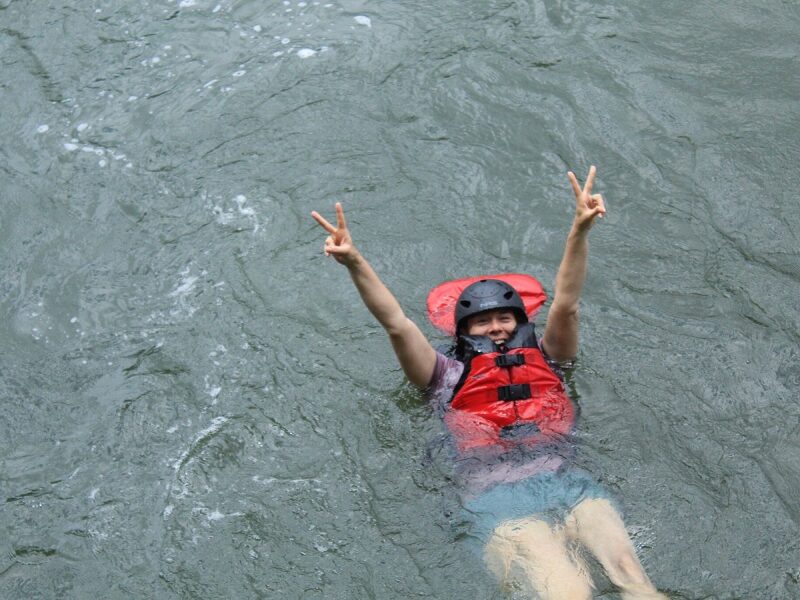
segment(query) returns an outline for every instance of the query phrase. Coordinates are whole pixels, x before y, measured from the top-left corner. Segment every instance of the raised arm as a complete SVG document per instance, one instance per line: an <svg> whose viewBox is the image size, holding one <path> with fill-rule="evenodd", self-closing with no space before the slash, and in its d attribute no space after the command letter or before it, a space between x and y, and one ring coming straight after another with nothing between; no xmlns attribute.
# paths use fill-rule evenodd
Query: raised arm
<svg viewBox="0 0 800 600"><path fill-rule="evenodd" d="M567 174L576 198L576 211L574 220L567 238L564 254L557 274L554 295L542 341L543 348L554 360L569 360L576 356L578 348L579 310L579 302L587 271L588 253L588 233L596 218L601 217L607 212L601 194L591 194L597 168L591 165L585 185L581 187L572 171Z"/></svg>
<svg viewBox="0 0 800 600"><path fill-rule="evenodd" d="M327 256L333 256L337 262L346 266L363 302L387 332L396 355L405 374L411 383L420 388L426 387L430 382L436 362L436 352L416 324L406 317L399 303L354 245L347 226L341 203L336 202L337 226L334 226L315 211L310 214L329 234L325 242L324 251Z"/></svg>

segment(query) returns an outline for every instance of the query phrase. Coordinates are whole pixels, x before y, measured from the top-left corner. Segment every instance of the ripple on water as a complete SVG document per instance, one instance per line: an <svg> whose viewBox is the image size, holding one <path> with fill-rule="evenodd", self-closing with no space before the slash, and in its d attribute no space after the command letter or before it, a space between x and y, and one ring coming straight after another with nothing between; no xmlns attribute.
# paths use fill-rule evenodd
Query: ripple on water
<svg viewBox="0 0 800 600"><path fill-rule="evenodd" d="M3 2L4 102L0 125L4 140L0 303L0 394L4 402L0 441L6 502L0 516L0 597L407 598L494 597L501 593L463 542L469 531L451 508L450 463L422 400L405 387L382 331L359 302L345 271L319 254L323 235L307 214L343 200L356 241L425 332L424 292L440 280L483 271L530 270L551 290L574 205L563 172L597 163L610 215L592 231L591 265L582 307L582 355L572 385L580 397L582 457L625 504L630 531L655 581L685 597L796 598L798 457L797 444L797 214L792 195L797 150L796 93L785 77L795 66L798 16L788 3L728 6L724 14L708 4L573 7L563 3L404 3L145 1L109 1L101 5Z"/></svg>

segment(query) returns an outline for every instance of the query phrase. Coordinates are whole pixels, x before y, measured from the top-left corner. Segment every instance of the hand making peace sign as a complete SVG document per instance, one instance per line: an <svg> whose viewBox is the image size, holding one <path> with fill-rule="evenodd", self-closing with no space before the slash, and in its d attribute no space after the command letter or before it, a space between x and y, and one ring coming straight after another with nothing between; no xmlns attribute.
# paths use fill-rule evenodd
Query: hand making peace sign
<svg viewBox="0 0 800 600"><path fill-rule="evenodd" d="M576 206L575 225L579 231L586 231L592 226L596 217L602 218L606 213L604 202L601 194L593 194L591 193L596 173L596 166L591 166L584 186L582 189L573 171L568 172L568 177L572 186L576 199Z"/></svg>
<svg viewBox="0 0 800 600"><path fill-rule="evenodd" d="M325 239L324 250L326 256L333 256L340 263L345 265L352 261L357 255L357 251L347 228L345 217L341 203L337 202L335 205L337 220L337 226L335 227L324 218L317 211L312 211L311 215L330 235Z"/></svg>

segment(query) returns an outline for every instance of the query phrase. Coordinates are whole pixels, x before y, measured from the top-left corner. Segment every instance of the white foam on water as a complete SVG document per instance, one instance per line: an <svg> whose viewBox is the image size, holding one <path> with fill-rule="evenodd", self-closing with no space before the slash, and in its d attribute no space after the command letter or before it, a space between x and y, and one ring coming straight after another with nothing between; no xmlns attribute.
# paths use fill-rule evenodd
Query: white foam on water
<svg viewBox="0 0 800 600"><path fill-rule="evenodd" d="M297 53L298 57L302 59L313 57L317 52L318 51L311 49L307 48L303 48L297 51Z"/></svg>
<svg viewBox="0 0 800 600"><path fill-rule="evenodd" d="M222 225L226 225L232 221L234 217L232 213L224 211L219 205L215 205L212 210L217 217L217 222Z"/></svg>
<svg viewBox="0 0 800 600"><path fill-rule="evenodd" d="M371 19L368 17L363 15L359 15L354 17L354 19L358 24L366 26L370 28L371 28Z"/></svg>
<svg viewBox="0 0 800 600"><path fill-rule="evenodd" d="M246 70L238 70L232 73L233 78L234 77L240 77L246 74Z"/></svg>
<svg viewBox="0 0 800 600"><path fill-rule="evenodd" d="M305 479L279 479L272 477L261 478L260 476L254 475L250 479L256 483L267 485L271 485L275 483L308 485L315 484L319 484L320 480L315 478Z"/></svg>
<svg viewBox="0 0 800 600"><path fill-rule="evenodd" d="M214 401L214 405L216 402L216 400L223 389L219 386L214 386L212 387L209 383L208 378L208 374L204 378L205 391Z"/></svg>
<svg viewBox="0 0 800 600"><path fill-rule="evenodd" d="M198 277L194 276L185 276L182 280L178 287L168 294L171 297L183 297L187 295L193 291Z"/></svg>
<svg viewBox="0 0 800 600"><path fill-rule="evenodd" d="M49 129L49 125L45 124L42 124L37 127L36 131L39 133L46 133Z"/></svg>
<svg viewBox="0 0 800 600"><path fill-rule="evenodd" d="M224 345L220 344L218 344L215 349L211 352L209 354L210 357L214 357L218 355L220 353L225 354L223 353L227 353L227 349ZM215 284L214 287L216 287L220 285L224 285L221 283L219 284Z"/></svg>
<svg viewBox="0 0 800 600"><path fill-rule="evenodd" d="M179 5L180 8L186 8L191 7L196 5L196 0L181 0L180 4Z"/></svg>
<svg viewBox="0 0 800 600"><path fill-rule="evenodd" d="M214 418L209 426L199 432L189 446L173 464L174 471L178 471L183 466L193 448L195 448L198 443L207 437L217 432L228 419L222 415Z"/></svg>
<svg viewBox="0 0 800 600"><path fill-rule="evenodd" d="M98 164L101 168L108 166L110 162L106 157L111 157L116 161L125 159L126 155L115 150L102 148L88 144L80 145L80 140L74 136L69 142L63 142L63 147L66 151L71 152L79 151L99 157ZM87 130L91 126L87 123L80 123L75 128L80 132ZM127 163L126 167L132 167L132 163Z"/></svg>
<svg viewBox="0 0 800 600"><path fill-rule="evenodd" d="M240 215L247 217L248 220L252 221L253 227L253 234L258 233L260 226L256 210L247 205L247 199L245 195L239 194L232 199L237 204L237 211L227 211L218 205L215 205L212 209L217 218L217 222L222 225L226 225L234 221L236 217L236 212Z"/></svg>
<svg viewBox="0 0 800 600"><path fill-rule="evenodd" d="M218 4L212 9L212 13L216 13L220 11L222 7Z"/></svg>

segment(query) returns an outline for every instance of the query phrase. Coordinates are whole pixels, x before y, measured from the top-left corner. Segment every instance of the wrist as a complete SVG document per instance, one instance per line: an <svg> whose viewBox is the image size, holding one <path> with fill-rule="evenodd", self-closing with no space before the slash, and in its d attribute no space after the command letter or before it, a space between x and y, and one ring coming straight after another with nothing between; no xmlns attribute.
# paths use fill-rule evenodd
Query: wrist
<svg viewBox="0 0 800 600"><path fill-rule="evenodd" d="M358 251L354 247L352 252L347 255L343 257L341 262L350 270L357 270L362 264L364 259Z"/></svg>
<svg viewBox="0 0 800 600"><path fill-rule="evenodd" d="M577 220L575 220L572 225L568 237L579 240L588 238L589 229L591 228L591 222L580 222Z"/></svg>

